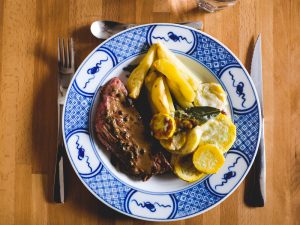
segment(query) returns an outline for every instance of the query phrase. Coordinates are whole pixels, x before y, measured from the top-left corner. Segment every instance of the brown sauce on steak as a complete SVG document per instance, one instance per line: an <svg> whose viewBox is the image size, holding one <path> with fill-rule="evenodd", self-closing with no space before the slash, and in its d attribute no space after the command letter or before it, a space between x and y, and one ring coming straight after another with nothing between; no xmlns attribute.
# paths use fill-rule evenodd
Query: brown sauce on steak
<svg viewBox="0 0 300 225"><path fill-rule="evenodd" d="M98 138L103 145L112 153L115 164L122 172L139 177L144 180L148 179L152 174L160 174L170 170L170 165L164 155L159 151L154 151L154 147L152 137L147 133L141 116L127 96L127 91L122 81L117 78L112 78L106 85L101 88L100 99L96 114L96 121L95 128Z"/></svg>

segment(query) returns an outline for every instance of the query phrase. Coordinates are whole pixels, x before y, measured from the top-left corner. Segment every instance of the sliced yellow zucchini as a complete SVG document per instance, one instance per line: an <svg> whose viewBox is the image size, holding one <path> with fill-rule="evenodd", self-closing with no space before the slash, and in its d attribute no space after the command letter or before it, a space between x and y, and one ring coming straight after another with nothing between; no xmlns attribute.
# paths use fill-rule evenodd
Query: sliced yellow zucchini
<svg viewBox="0 0 300 225"><path fill-rule="evenodd" d="M192 159L192 154L185 156L176 155L172 155L172 162L174 170L174 173L181 179L188 182L194 182L203 178L208 174L203 173L198 171L193 164Z"/></svg>
<svg viewBox="0 0 300 225"><path fill-rule="evenodd" d="M196 169L200 171L201 172L209 174L215 173L221 168L225 161L225 159L221 150L219 149L214 145L210 144L206 144L206 145L199 146L193 155L193 163Z"/></svg>
<svg viewBox="0 0 300 225"><path fill-rule="evenodd" d="M159 140L164 139L168 139L172 137L176 129L176 123L174 119L171 115L163 113L158 113L153 116L151 122L150 121L150 126L152 133L155 138Z"/></svg>

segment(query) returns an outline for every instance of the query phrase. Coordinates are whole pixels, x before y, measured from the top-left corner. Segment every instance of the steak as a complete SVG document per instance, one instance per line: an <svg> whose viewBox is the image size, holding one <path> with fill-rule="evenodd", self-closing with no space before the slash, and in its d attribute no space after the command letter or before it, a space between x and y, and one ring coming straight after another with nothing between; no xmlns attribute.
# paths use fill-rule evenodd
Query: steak
<svg viewBox="0 0 300 225"><path fill-rule="evenodd" d="M159 145L156 146L152 137L146 131L141 116L129 98L126 88L120 79L116 78L112 78L107 84L102 87L100 91L100 101L96 112L95 125L95 129L98 139L111 154L112 158L111 157L112 162L118 169L127 174L132 175L140 179L145 180L149 179L152 175L165 173L171 169L170 165L164 154L163 154Z"/></svg>

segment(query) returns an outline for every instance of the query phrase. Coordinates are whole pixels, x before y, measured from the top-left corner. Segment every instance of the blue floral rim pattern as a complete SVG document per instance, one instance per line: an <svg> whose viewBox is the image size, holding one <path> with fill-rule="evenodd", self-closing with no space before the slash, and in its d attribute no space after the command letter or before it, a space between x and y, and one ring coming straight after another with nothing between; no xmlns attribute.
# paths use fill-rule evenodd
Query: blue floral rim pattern
<svg viewBox="0 0 300 225"><path fill-rule="evenodd" d="M92 194L108 206L122 213L139 219L155 221L166 221L183 219L200 214L215 206L227 198L238 186L249 170L255 158L260 137L261 124L261 115L256 92L248 73L236 57L222 44L205 33L183 26L172 24L150 24L132 28L114 36L98 46L84 61L78 69L71 83L67 95L63 118L63 128L66 150L72 165L79 178ZM100 155L92 135L93 131L91 124L91 113L94 101L99 87L104 84L113 71L132 58L145 53L154 42L162 41L173 51L186 56L198 62L210 71L220 82L227 94L233 112L233 120L237 128L237 138L234 144L227 154L225 164L218 173L207 177L203 180L187 187L174 191L159 192L143 190L142 188L135 187L120 179L106 166L105 161Z"/></svg>

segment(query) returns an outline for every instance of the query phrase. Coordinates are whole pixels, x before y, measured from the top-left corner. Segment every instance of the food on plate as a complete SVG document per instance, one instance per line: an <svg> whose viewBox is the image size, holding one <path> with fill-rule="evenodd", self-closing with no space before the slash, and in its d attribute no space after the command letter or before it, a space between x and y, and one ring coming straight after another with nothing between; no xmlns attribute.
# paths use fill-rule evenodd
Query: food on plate
<svg viewBox="0 0 300 225"><path fill-rule="evenodd" d="M199 145L199 146L207 144L213 144L217 146L223 153L227 152L233 144L235 140L236 136L236 128L229 117L223 114L219 114L218 116L214 118L209 120L201 126L201 139Z"/></svg>
<svg viewBox="0 0 300 225"><path fill-rule="evenodd" d="M144 82L146 87L149 92L151 92L152 87L154 82L158 76L157 73L153 67L152 67L147 75L146 74L145 80Z"/></svg>
<svg viewBox="0 0 300 225"><path fill-rule="evenodd" d="M197 170L192 161L193 155L189 154L191 155L182 156L178 155L172 155L172 164L174 169L174 173L181 179L189 182L193 182L198 180L201 179L207 175L207 174L204 173Z"/></svg>
<svg viewBox="0 0 300 225"><path fill-rule="evenodd" d="M170 61L166 59L159 59L155 61L154 60L153 66L160 72L166 76L166 77L169 81L170 82L174 83L174 90L173 87L170 87L172 93L176 92L180 92L182 96L183 96L185 101L189 102L193 102L195 97L195 93L192 87L188 82L182 75L180 70Z"/></svg>
<svg viewBox="0 0 300 225"><path fill-rule="evenodd" d="M225 92L222 88L220 84L212 83L202 83L204 84L200 84L196 92L196 96L194 101L194 105L197 106L209 106L223 110L225 110L226 104L226 98L227 96Z"/></svg>
<svg viewBox="0 0 300 225"><path fill-rule="evenodd" d="M168 49L161 43L151 46L139 65L133 70L128 79L126 89L123 83L117 78L113 78L101 89L99 106L96 115L96 133L101 143L111 152L117 167L128 174L147 180L151 175L164 173L172 170L181 179L189 182L193 182L218 171L224 163L225 159L223 154L229 150L236 138L236 128L229 115L228 110L227 96L221 85L214 83L203 83ZM127 96L127 88L129 93ZM142 107L138 103L142 103Z"/></svg>
<svg viewBox="0 0 300 225"><path fill-rule="evenodd" d="M201 130L199 126L197 126L193 128L186 131L180 131L178 132L168 139L164 140L160 140L161 145L167 150L171 153L181 155L186 155L191 153L195 151L199 144L201 135Z"/></svg>
<svg viewBox="0 0 300 225"><path fill-rule="evenodd" d="M175 109L173 101L169 88L167 84L166 79L167 78L163 77L164 85L166 91L167 99L168 99L170 112L173 113L175 112Z"/></svg>
<svg viewBox="0 0 300 225"><path fill-rule="evenodd" d="M157 57L160 59L166 59L172 62L172 63L178 68L176 69L181 71L181 75L187 80L194 90L197 90L198 86L199 82L200 84L200 79L194 73L190 71L188 67L187 67L169 50L166 46L159 42L157 45Z"/></svg>
<svg viewBox="0 0 300 225"><path fill-rule="evenodd" d="M152 110L153 114L158 113L158 109L155 106L151 97L151 92L153 85L153 84L157 77L157 74L155 70L150 69L150 70L146 77L145 76L145 81L144 81L146 89L147 89L147 93L148 101Z"/></svg>
<svg viewBox="0 0 300 225"><path fill-rule="evenodd" d="M167 139L164 139L160 140L160 143L164 148L172 153L176 153L180 149L183 147L186 142L187 138L187 132L185 131L181 131L174 133L174 134L171 138Z"/></svg>
<svg viewBox="0 0 300 225"><path fill-rule="evenodd" d="M166 85L165 78L162 76L157 76L154 81L151 90L151 100L154 106L154 107L158 112L170 114L170 113L175 111L175 109L173 103L168 86Z"/></svg>
<svg viewBox="0 0 300 225"><path fill-rule="evenodd" d="M144 82L144 79L154 60L155 59L156 51L157 46L155 44L151 46L147 53L136 68L133 70L127 82L127 87L129 92L129 96L134 99L135 99L139 96L142 86Z"/></svg>
<svg viewBox="0 0 300 225"><path fill-rule="evenodd" d="M190 129L186 135L186 141L184 145L184 146L177 151L174 152L175 154L186 155L191 153L195 151L195 150L198 146L200 142L201 134L201 130L200 126L197 126L191 129Z"/></svg>
<svg viewBox="0 0 300 225"><path fill-rule="evenodd" d="M151 137L147 134L141 117L128 97L127 91L122 81L117 78L113 78L102 87L100 93L100 101L97 109L95 121L95 129L97 136L100 141L111 154L117 167L122 171L126 173L140 178L146 180L155 174L161 174L169 171L171 167L168 161L162 152L163 151L153 151L157 149L152 143Z"/></svg>
<svg viewBox="0 0 300 225"><path fill-rule="evenodd" d="M156 113L158 114L154 114L150 123L150 127L153 135L155 138L159 140L164 139L168 139L173 136L174 133L176 129L176 123L174 118L168 114L162 113Z"/></svg>
<svg viewBox="0 0 300 225"><path fill-rule="evenodd" d="M197 106L185 109L180 109L176 110L175 115L175 117L179 126L185 128L190 128L197 125L201 125L208 121L209 120L219 115L222 112L218 109L213 107L206 106L204 107L200 107Z"/></svg>
<svg viewBox="0 0 300 225"><path fill-rule="evenodd" d="M193 103L191 102L186 101L184 97L180 91L177 91L178 89L176 85L173 81L169 81L167 78L167 85L169 86L170 90L174 90L172 92L172 94L179 105L184 108L189 108L193 106Z"/></svg>
<svg viewBox="0 0 300 225"><path fill-rule="evenodd" d="M218 171L225 161L225 159L221 150L219 148L214 145L210 144L206 144L198 147L196 151L194 152L193 157L193 164L197 170L208 174L215 173Z"/></svg>

